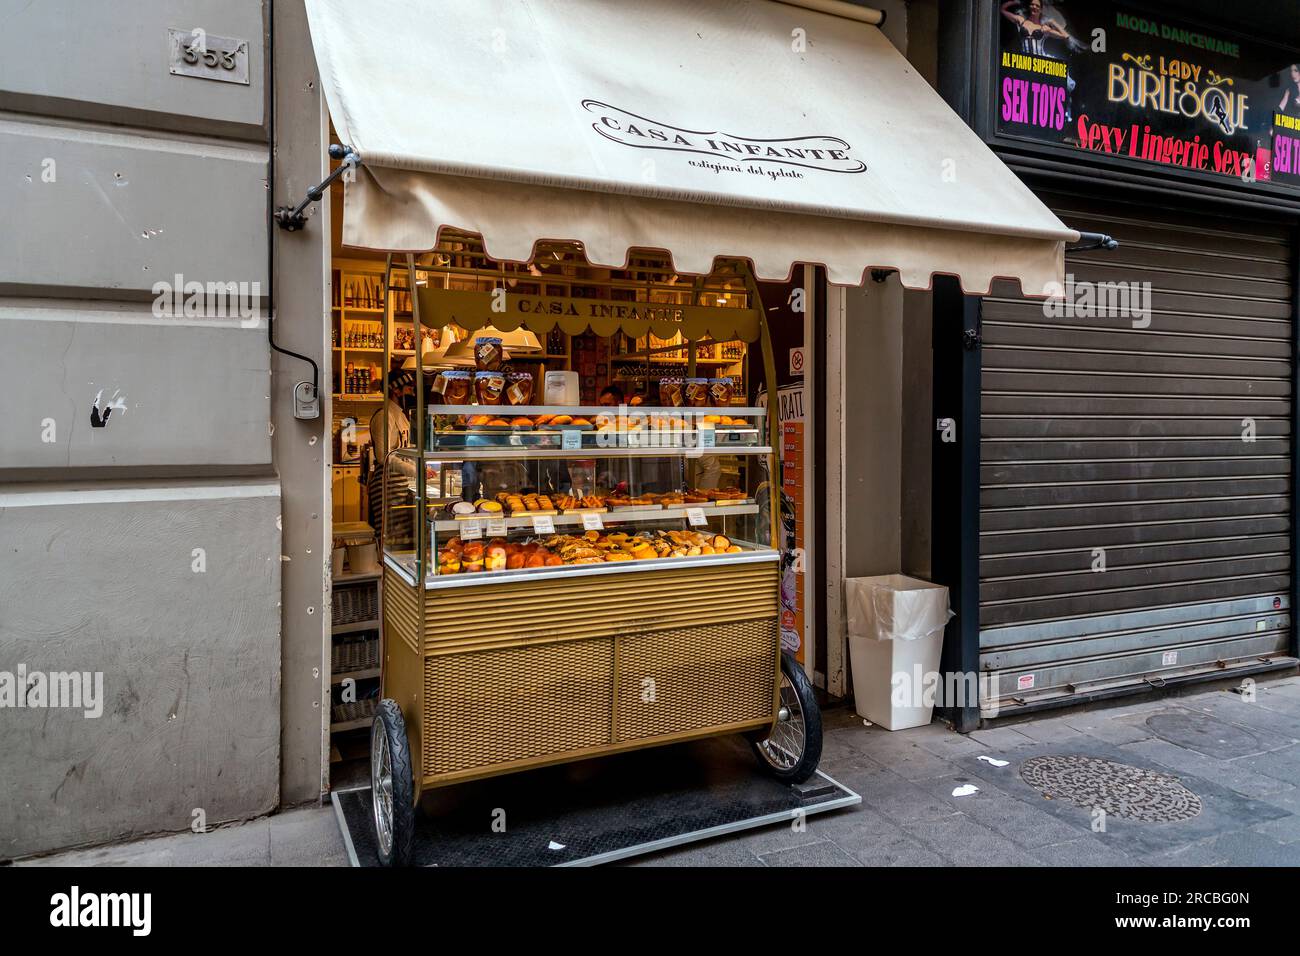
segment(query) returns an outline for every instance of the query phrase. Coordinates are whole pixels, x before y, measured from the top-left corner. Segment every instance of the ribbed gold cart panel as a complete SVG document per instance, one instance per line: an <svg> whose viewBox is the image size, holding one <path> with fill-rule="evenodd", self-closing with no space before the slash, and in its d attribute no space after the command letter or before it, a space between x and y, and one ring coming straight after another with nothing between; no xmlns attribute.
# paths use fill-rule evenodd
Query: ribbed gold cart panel
<svg viewBox="0 0 1300 956"><path fill-rule="evenodd" d="M383 578L383 695L396 701L401 708L406 723L416 782L421 779L423 708L422 703L423 681L423 656L420 652L419 590L390 568L385 567Z"/></svg>
<svg viewBox="0 0 1300 956"><path fill-rule="evenodd" d="M616 739L621 740L645 739L752 721L770 721L774 691L773 643L779 640L778 621L771 618L728 624L707 625L619 637L619 662Z"/></svg>
<svg viewBox="0 0 1300 956"><path fill-rule="evenodd" d="M622 750L767 725L772 720L779 651L777 565L776 561L731 566L664 568L644 572L432 590L425 593L423 756L425 785L436 785Z"/></svg>

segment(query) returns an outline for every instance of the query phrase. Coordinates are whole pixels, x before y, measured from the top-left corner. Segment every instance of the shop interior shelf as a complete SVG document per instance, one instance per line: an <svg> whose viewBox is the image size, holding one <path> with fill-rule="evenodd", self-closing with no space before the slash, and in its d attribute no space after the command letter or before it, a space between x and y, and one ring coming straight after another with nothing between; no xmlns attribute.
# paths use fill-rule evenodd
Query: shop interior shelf
<svg viewBox="0 0 1300 956"><path fill-rule="evenodd" d="M368 727L373 723L373 715L356 719L331 723L330 728L330 733L338 733Z"/></svg>
<svg viewBox="0 0 1300 956"><path fill-rule="evenodd" d="M362 680L375 678L380 676L380 667L374 667L358 670L350 671L334 672L331 677L331 684L341 684L345 679Z"/></svg>
<svg viewBox="0 0 1300 956"><path fill-rule="evenodd" d="M379 579L381 575L381 571L377 571L366 573L362 573L344 572L343 574L333 576L332 581L334 585L342 585L375 581ZM339 467L347 467L346 463Z"/></svg>

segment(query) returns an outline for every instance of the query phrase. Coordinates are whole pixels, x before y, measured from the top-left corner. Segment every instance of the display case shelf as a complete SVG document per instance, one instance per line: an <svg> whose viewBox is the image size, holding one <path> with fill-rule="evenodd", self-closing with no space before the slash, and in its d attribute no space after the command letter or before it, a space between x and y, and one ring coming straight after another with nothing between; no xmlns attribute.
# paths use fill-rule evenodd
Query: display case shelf
<svg viewBox="0 0 1300 956"><path fill-rule="evenodd" d="M751 406L664 406L652 405L618 406L589 405L573 406L543 405L493 406L471 405L428 405L425 410L431 415L443 415L466 416L499 412L514 415L546 415L563 414L586 417L598 416L671 415L687 415L696 416L721 415L736 417L762 417L767 415L767 408Z"/></svg>
<svg viewBox="0 0 1300 956"><path fill-rule="evenodd" d="M638 446L603 448L584 445L580 448L565 449L558 446L505 446L432 449L424 454L429 458L454 457L459 459L484 461L559 460L612 458L695 458L720 455L769 456L773 451L772 447L763 445L721 445L710 447L671 446L667 447L642 447Z"/></svg>
<svg viewBox="0 0 1300 956"><path fill-rule="evenodd" d="M615 575L677 570L685 568L726 567L748 564L779 562L780 555L771 549L755 549L727 555L705 555L676 558L661 558L592 564L448 574L427 574L424 585L426 591L492 584L505 584ZM385 564L410 585L416 584L415 557L410 553L391 552L385 555Z"/></svg>
<svg viewBox="0 0 1300 956"><path fill-rule="evenodd" d="M689 510L697 508L707 517L733 517L758 514L759 508L754 502L734 505L690 505L686 506L622 511L600 511L592 508L584 512L550 515L552 522L557 529L564 527L583 527L585 513L598 514L603 523L616 524L625 522L648 523L682 519L689 519ZM535 516L531 514L505 517L483 514L457 519L436 519L433 524L436 531L458 533L464 530L467 523L477 521L482 526L493 520L502 520L508 530L532 529Z"/></svg>

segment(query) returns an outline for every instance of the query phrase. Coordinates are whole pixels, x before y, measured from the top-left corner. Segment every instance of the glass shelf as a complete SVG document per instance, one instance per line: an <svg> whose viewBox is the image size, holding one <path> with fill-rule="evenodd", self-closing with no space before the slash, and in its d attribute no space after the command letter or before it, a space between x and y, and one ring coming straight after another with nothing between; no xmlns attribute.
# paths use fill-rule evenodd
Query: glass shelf
<svg viewBox="0 0 1300 956"><path fill-rule="evenodd" d="M770 454L763 427L766 411L758 407L689 408L578 406L480 406L428 405L426 447L431 451L454 450L473 457L562 457L579 454L591 457L663 456L681 454Z"/></svg>

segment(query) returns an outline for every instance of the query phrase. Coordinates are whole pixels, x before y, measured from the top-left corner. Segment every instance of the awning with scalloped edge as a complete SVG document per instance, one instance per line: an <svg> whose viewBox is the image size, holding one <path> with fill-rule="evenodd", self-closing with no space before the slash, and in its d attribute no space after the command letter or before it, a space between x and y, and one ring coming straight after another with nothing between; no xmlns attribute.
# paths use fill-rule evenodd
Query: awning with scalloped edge
<svg viewBox="0 0 1300 956"><path fill-rule="evenodd" d="M453 3L424 0L306 0L311 31L331 116L341 141L359 151L363 164L345 190L343 244L376 250L423 251L434 248L444 228L480 234L491 258L528 262L538 241L580 241L591 264L619 269L634 248L666 251L680 273L708 274L716 256L748 258L760 279L786 279L796 263L822 264L835 284L860 284L870 269L897 269L906 287L928 288L935 273L957 274L967 292L984 293L995 276L1019 280L1025 294L1040 295L1063 278L1063 244L1077 239L958 118L875 26L821 10L837 8L831 0L804 0L818 10L778 0L657 0L652 4L603 0L481 0Z"/></svg>

